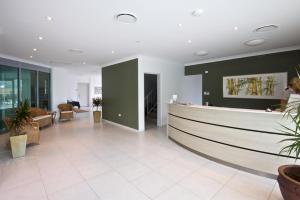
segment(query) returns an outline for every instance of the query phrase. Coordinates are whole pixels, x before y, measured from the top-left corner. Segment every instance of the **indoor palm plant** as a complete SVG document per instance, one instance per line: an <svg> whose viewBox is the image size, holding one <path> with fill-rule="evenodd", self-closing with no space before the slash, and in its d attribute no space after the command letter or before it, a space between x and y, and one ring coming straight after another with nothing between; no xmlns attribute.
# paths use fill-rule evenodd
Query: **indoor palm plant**
<svg viewBox="0 0 300 200"><path fill-rule="evenodd" d="M102 103L102 98L100 97L96 97L92 99L93 107L95 108L96 106L96 110L94 111L93 112L94 121L95 123L99 123L101 119L101 114L102 114L100 110L99 109L102 105L103 101Z"/></svg>
<svg viewBox="0 0 300 200"><path fill-rule="evenodd" d="M286 110L284 112L284 117L285 117L291 120L293 126L292 128L282 124L283 131L288 137L280 142L286 142L289 144L282 148L280 152L288 155L292 155L295 157L295 161L299 159L300 153L300 101L295 101L290 103L286 106ZM293 200L300 199L300 165L284 165L279 167L278 171L279 173L278 178L277 178L282 195L285 200ZM300 79L299 72L298 74ZM300 64L299 67L300 69Z"/></svg>
<svg viewBox="0 0 300 200"><path fill-rule="evenodd" d="M14 118L10 119L6 119L7 121L8 127L10 131L10 143L13 157L15 158L25 156L26 151L26 147L27 137L25 129L28 124L31 120L30 113L30 108L29 104L27 100L23 101L25 102L21 102L17 110L16 109L16 114Z"/></svg>

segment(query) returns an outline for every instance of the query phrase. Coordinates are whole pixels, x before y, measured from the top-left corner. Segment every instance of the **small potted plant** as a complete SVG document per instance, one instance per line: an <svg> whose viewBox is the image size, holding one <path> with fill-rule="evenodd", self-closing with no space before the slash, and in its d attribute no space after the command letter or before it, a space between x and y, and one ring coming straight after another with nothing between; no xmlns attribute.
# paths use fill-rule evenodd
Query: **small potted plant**
<svg viewBox="0 0 300 200"><path fill-rule="evenodd" d="M96 97L92 99L93 107L95 108L96 106L96 110L94 112L93 110L94 123L99 123L101 120L101 116L102 114L100 110L99 109L102 105L103 101L102 103L102 98L100 97Z"/></svg>
<svg viewBox="0 0 300 200"><path fill-rule="evenodd" d="M287 126L283 125L281 126L285 129L283 131L288 137L280 142L288 142L287 146L283 147L280 153L284 153L288 155L292 154L295 158L295 163L300 157L300 101L295 101L288 104L284 112L284 116L291 120L291 124L295 127L291 128ZM285 200L293 200L300 199L300 165L293 164L295 165L284 165L279 167L278 170L279 174L277 178L282 195ZM297 69L297 72L300 79L300 76ZM300 64L299 67L300 70Z"/></svg>
<svg viewBox="0 0 300 200"><path fill-rule="evenodd" d="M8 127L10 131L10 142L13 158L16 158L25 156L26 150L27 136L26 134L25 127L31 122L29 102L26 99L25 101L20 103L20 105L16 111L16 116L12 119L5 119L8 121L7 123L9 127Z"/></svg>

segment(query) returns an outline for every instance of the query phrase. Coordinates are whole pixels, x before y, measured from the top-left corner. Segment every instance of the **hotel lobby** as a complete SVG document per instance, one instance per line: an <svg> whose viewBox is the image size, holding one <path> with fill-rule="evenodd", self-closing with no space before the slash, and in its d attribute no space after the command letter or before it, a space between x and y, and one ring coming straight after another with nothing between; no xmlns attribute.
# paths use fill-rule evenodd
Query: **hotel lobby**
<svg viewBox="0 0 300 200"><path fill-rule="evenodd" d="M106 1L98 0L75 1L59 0L45 1L29 0L25 1L1 0L0 6L0 200L156 200L289 200L300 199L300 77L300 2L296 0L237 1L233 0L214 2L206 0L171 1L119 0Z"/></svg>

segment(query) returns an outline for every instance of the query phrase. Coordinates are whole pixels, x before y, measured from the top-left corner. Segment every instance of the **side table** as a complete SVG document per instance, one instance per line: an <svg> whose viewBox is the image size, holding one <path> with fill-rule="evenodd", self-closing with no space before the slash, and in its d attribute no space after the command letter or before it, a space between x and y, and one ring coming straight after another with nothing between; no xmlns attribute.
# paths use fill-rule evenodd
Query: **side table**
<svg viewBox="0 0 300 200"><path fill-rule="evenodd" d="M57 111L48 111L47 113L52 116L52 124L56 123L55 122L55 118L56 118Z"/></svg>

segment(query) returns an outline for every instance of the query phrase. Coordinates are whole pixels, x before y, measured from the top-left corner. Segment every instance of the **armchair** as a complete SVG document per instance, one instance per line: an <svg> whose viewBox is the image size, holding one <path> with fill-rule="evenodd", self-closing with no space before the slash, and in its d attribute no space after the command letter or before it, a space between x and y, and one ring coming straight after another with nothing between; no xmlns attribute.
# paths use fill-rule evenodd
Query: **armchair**
<svg viewBox="0 0 300 200"><path fill-rule="evenodd" d="M74 118L73 106L70 104L60 104L58 105L59 113L59 120L70 120Z"/></svg>

